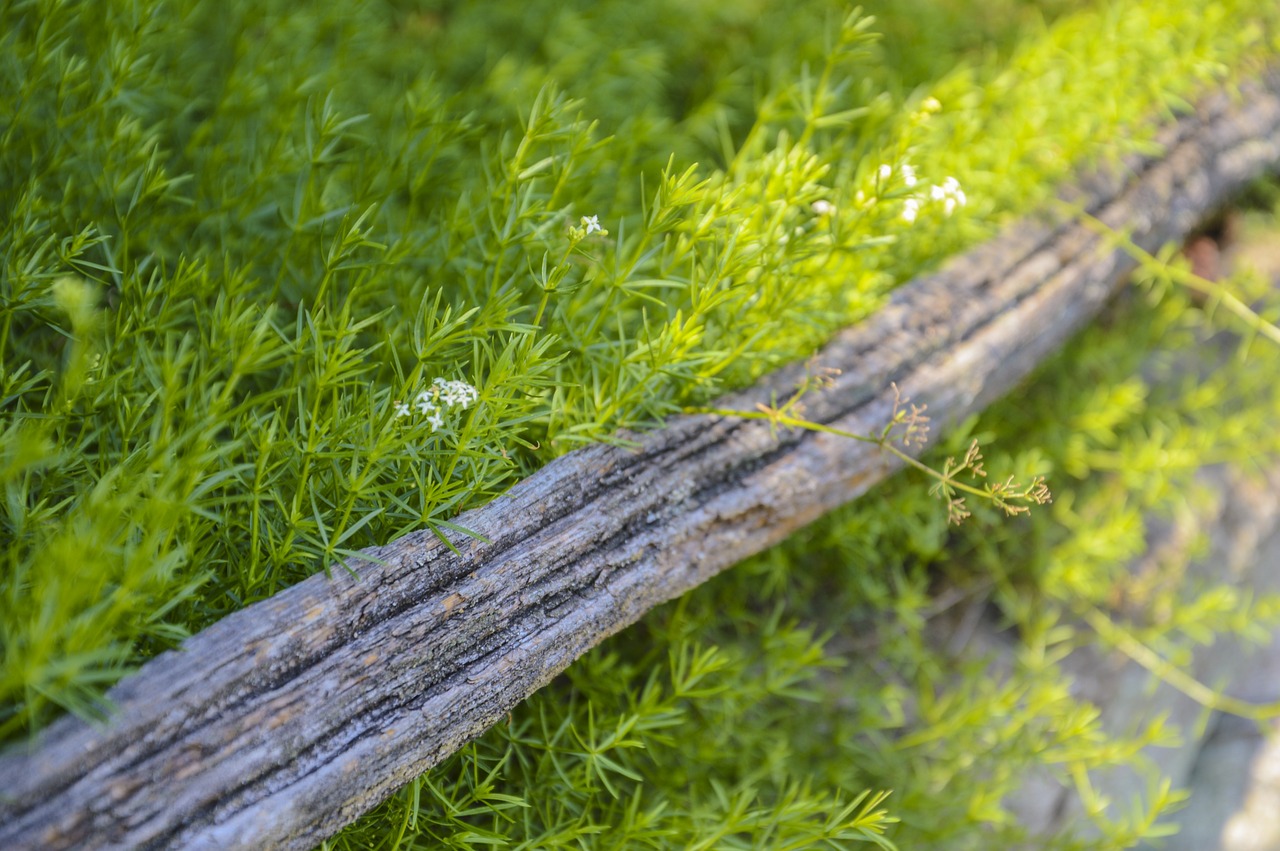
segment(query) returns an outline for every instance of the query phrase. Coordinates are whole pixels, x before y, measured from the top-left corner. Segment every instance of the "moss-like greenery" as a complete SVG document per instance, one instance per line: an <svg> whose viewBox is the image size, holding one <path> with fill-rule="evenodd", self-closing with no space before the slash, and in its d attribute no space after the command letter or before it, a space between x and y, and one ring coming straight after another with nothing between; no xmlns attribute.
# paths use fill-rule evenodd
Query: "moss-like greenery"
<svg viewBox="0 0 1280 851"><path fill-rule="evenodd" d="M1073 650L1101 644L1080 615L1125 600L1129 618L1120 626L1165 659L1182 660L1192 648L1229 633L1266 641L1280 618L1280 601L1186 571L1199 546L1162 560L1156 570L1130 576L1129 561L1146 550L1151 524L1213 510L1194 478L1200 465L1231 460L1246 469L1280 453L1274 418L1280 413L1280 349L1260 341L1232 346L1157 266L1153 276L1036 373L1025 392L955 430L933 454L959 454L977 436L992 468L1054 477L1055 503L1012 521L982 502L962 527L951 527L923 477L911 472L661 610L580 660L492 731L330 842L327 847L511 848L825 848L890 842L897 848L1121 849L1168 833L1167 818L1184 798L1149 762L1143 748L1175 745L1187 734L1154 718L1123 736L1112 734L1094 707L1074 696L1059 663ZM1090 819L1051 836L1029 835L1006 808L1028 776L1049 776L1084 793L1102 774L1133 769L1149 781L1147 794L1132 800L1090 801ZM991 608L1014 634L1003 657L948 645L935 621L958 604ZM1222 350L1222 365L1205 373L1204 350ZM1257 219L1280 230L1280 205ZM1280 315L1280 300L1270 296L1269 315Z"/></svg>
<svg viewBox="0 0 1280 851"><path fill-rule="evenodd" d="M4 558L0 582L0 739L27 735L64 709L90 714L119 676L184 635L373 543L448 522L564 450L645 424L811 351L833 328L870 314L891 288L1039 203L1079 164L1149 145L1151 121L1275 51L1280 10L1263 0L1085 3L886 3L858 14L834 3L518 3L46 2L0 5L0 462ZM1024 525L987 522L980 538L949 538L939 507L911 484L735 572L585 659L503 726L334 841L354 848L414 841L421 847L792 847L880 839L877 789L894 789L895 840L970 843L1003 825L997 804L1025 763L1097 767L1116 757L1056 678L1050 651L1006 682L953 678L919 628L943 545L1041 649L1066 642L1055 612L1095 600L1140 531L1139 512L1171 496L1148 455L1152 433L1200 455L1217 438L1242 452L1258 414L1216 417L1213 390L1157 405L1117 369L1140 358L1145 341L1175 348L1186 310L1134 311L1134 323L1086 378L1059 362L1061 389L1024 408L1004 410L980 430L1027 436L1005 460L1013 470L1085 477L1101 455L1133 445L1133 457L1095 483ZM843 693L844 715L804 715L804 697L831 703L821 636L875 610L913 626L878 641L884 672ZM976 748L991 756L982 778L923 806ZM986 700L1024 709L1009 739L976 711ZM1082 512L1095 488L1127 510ZM1179 639L1179 623L1142 639L1162 650ZM475 385L474 402L435 384L435 378ZM1110 830L1116 844L1145 830L1138 823ZM926 737L948 716L945 749ZM905 685L941 695L933 705Z"/></svg>

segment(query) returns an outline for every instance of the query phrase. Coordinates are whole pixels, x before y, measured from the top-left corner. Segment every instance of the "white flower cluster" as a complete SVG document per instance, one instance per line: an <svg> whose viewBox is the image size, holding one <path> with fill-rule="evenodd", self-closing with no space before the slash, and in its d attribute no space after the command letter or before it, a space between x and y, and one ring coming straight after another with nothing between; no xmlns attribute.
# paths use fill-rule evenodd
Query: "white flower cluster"
<svg viewBox="0 0 1280 851"><path fill-rule="evenodd" d="M945 215L950 216L957 206L964 206L967 202L967 198L958 181L953 177L948 176L941 185L936 185L931 188L931 199L943 202Z"/></svg>
<svg viewBox="0 0 1280 851"><path fill-rule="evenodd" d="M902 164L899 168L899 172L902 178L903 183L909 188L914 187L918 182L914 168L908 164ZM893 174L893 167L888 164L882 164L878 170L878 174L881 181L886 181L890 180Z"/></svg>
<svg viewBox="0 0 1280 851"><path fill-rule="evenodd" d="M913 223L918 215L920 207L920 199L913 197L909 197L904 202L904 206L902 214L902 218L909 223Z"/></svg>
<svg viewBox="0 0 1280 851"><path fill-rule="evenodd" d="M437 376L429 388L418 393L412 404L399 401L394 402L396 417L411 416L416 408L417 413L424 417L433 432L442 427L444 412L450 408L457 407L464 410L477 401L479 393L475 387L463 381L448 380Z"/></svg>
<svg viewBox="0 0 1280 851"><path fill-rule="evenodd" d="M927 200L942 204L944 216L951 216L958 207L966 206L967 198L958 181L953 177L948 177L939 185L934 185L929 188L928 194L918 193L906 197L903 202L902 219L912 224L917 218ZM918 182L914 169L909 164L901 164L897 169L903 184L909 188L914 188ZM882 164L877 173L881 181L888 181L894 173L894 167L888 164Z"/></svg>
<svg viewBox="0 0 1280 851"><path fill-rule="evenodd" d="M574 245L595 233L603 237L609 235L609 231L601 226L598 216L581 216L579 225L569 227L570 242Z"/></svg>

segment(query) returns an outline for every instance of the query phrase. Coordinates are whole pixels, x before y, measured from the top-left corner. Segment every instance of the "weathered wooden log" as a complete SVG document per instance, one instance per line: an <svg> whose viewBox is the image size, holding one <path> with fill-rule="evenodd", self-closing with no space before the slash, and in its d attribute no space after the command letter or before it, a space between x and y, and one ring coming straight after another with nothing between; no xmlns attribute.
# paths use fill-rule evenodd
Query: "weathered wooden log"
<svg viewBox="0 0 1280 851"><path fill-rule="evenodd" d="M411 534L324 576L317 576L223 620L118 684L108 695L118 709L104 725L62 718L26 747L1 758L0 848L308 848L479 734L603 638L871 487L895 469L896 461L874 446L811 431L771 432L766 424L731 417L689 416L636 439L637 448L594 446L560 458L486 507L466 513L457 522L487 539L455 538L456 553L426 532ZM941 422L963 418L1006 392L1098 311L1135 263L1087 225L1046 219L1017 223L997 239L899 290L875 317L840 334L820 355L820 364L844 371L834 388L806 399L809 419L856 433L877 433L891 417L894 381ZM1131 161L1123 172L1090 179L1071 190L1070 199L1149 250L1180 237L1245 182L1280 163L1280 73L1269 73L1234 101L1219 96L1165 129L1163 155ZM747 410L795 388L803 367L781 369L748 391L720 400L719 408Z"/></svg>

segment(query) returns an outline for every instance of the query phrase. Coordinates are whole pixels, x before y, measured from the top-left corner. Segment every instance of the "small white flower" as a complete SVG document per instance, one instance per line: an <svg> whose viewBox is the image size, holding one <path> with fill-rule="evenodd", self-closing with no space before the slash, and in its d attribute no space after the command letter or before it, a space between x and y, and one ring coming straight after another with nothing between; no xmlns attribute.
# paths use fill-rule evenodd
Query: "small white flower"
<svg viewBox="0 0 1280 851"><path fill-rule="evenodd" d="M823 216L829 215L835 212L836 208L834 204L826 200L820 199L812 203L811 208L816 215Z"/></svg>
<svg viewBox="0 0 1280 851"><path fill-rule="evenodd" d="M439 377L433 381L441 400L447 406L458 406L465 409L478 399L478 392L474 386L462 381L449 381Z"/></svg>
<svg viewBox="0 0 1280 851"><path fill-rule="evenodd" d="M415 399L415 404L421 414L428 415L436 411L438 406L435 403L435 394L430 390L419 392Z"/></svg>
<svg viewBox="0 0 1280 851"><path fill-rule="evenodd" d="M585 216L581 217L581 223L585 230L585 235L589 235L595 232L603 232L603 228L601 227L597 216L594 215L589 217Z"/></svg>
<svg viewBox="0 0 1280 851"><path fill-rule="evenodd" d="M467 408L478 400L478 392L476 388L464 381L452 380L436 377L428 388L417 393L414 397L412 405L398 400L394 402L395 417L411 416L415 411L429 425L432 433L445 426L445 414L452 407Z"/></svg>
<svg viewBox="0 0 1280 851"><path fill-rule="evenodd" d="M900 168L905 185L909 187L914 187L917 182L916 174L912 166L905 164Z"/></svg>
<svg viewBox="0 0 1280 851"><path fill-rule="evenodd" d="M935 97L927 97L922 104L922 108L925 112L932 113L940 111L942 107L940 102Z"/></svg>
<svg viewBox="0 0 1280 851"><path fill-rule="evenodd" d="M878 169L879 180L886 181L892 176L892 166L888 164L883 164Z"/></svg>
<svg viewBox="0 0 1280 851"><path fill-rule="evenodd" d="M904 206L902 214L902 218L909 223L913 223L916 219L919 211L920 203L918 199L914 198L907 198L904 202Z"/></svg>
<svg viewBox="0 0 1280 851"><path fill-rule="evenodd" d="M967 202L967 198L956 178L948 176L942 184L931 187L931 197L935 200L942 201L945 215L950 216L958 206L964 206Z"/></svg>

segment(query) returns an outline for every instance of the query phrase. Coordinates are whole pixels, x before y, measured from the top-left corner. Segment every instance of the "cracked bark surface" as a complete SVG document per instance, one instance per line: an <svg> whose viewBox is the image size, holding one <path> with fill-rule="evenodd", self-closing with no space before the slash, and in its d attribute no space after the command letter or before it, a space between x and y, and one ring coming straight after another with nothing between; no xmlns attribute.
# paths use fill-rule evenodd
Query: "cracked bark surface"
<svg viewBox="0 0 1280 851"><path fill-rule="evenodd" d="M222 620L117 685L109 694L117 710L105 725L62 718L31 743L0 757L0 848L310 848L475 737L591 647L639 617L872 487L898 466L877 447L816 432L770 432L767 424L726 417L690 415L637 439L637 448L593 446L558 459L499 499L456 520L488 541L454 536L455 552L425 531L370 550L328 578L321 574ZM843 370L834 388L806 398L807 417L855 433L878 433L891 416L894 381L940 423L962 419L1007 392L1094 315L1136 264L1086 225L1047 218L1020 221L994 240L899 289L877 315L837 336L819 355L819 364ZM1077 183L1064 197L1150 251L1185 234L1247 181L1280 164L1280 70L1271 69L1235 99L1213 98L1163 131L1164 153ZM747 410L793 390L804 370L794 365L716 403L717 408Z"/></svg>

